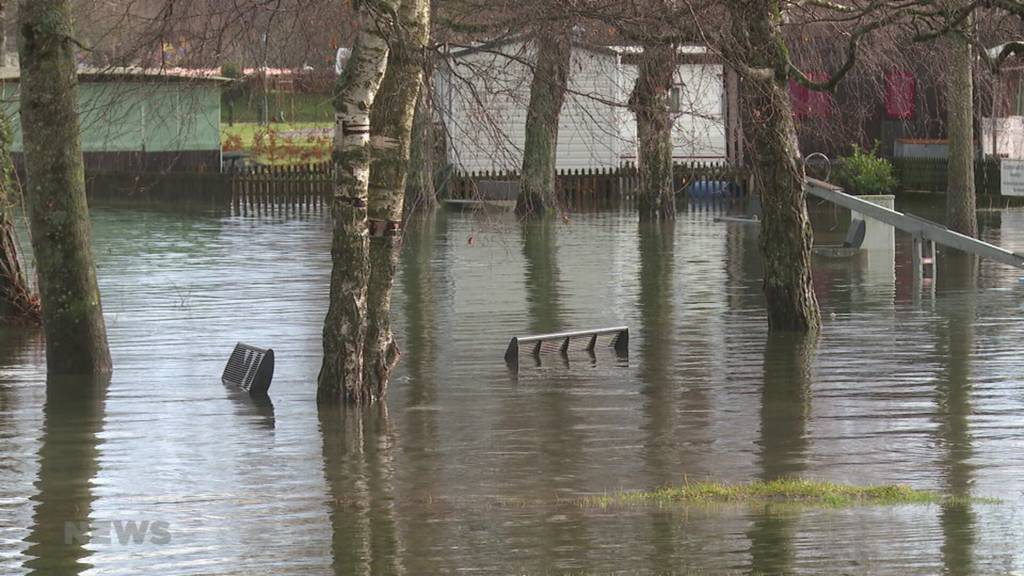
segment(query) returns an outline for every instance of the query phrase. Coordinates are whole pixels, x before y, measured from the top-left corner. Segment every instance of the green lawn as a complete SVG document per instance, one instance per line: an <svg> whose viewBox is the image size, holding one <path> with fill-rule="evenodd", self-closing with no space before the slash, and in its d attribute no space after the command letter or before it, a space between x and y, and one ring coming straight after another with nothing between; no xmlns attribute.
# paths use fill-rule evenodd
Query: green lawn
<svg viewBox="0 0 1024 576"><path fill-rule="evenodd" d="M330 94L311 94L271 92L267 99L271 119L279 119L283 117L285 121L290 122L298 121L307 122L331 122L334 112ZM235 100L233 114L235 123L259 122L263 118L262 109L262 95L256 92L241 95ZM226 94L222 106L222 118L226 122L232 114L229 108L229 98Z"/></svg>
<svg viewBox="0 0 1024 576"><path fill-rule="evenodd" d="M268 126L255 123L237 123L233 126L221 124L221 135L222 147L225 152L236 151L244 151L250 153L253 161L269 164L302 164L329 161L333 135L333 125L329 122L298 122L294 123L273 123Z"/></svg>

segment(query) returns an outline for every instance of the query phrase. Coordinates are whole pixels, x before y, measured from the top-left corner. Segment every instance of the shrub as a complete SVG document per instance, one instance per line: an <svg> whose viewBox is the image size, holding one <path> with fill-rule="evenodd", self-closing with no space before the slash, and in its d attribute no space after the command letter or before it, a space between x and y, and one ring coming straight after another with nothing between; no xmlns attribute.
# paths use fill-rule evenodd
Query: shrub
<svg viewBox="0 0 1024 576"><path fill-rule="evenodd" d="M860 195L889 194L896 188L897 184L893 166L889 161L876 155L876 150L866 150L854 145L852 155L841 158L833 176L837 184L845 189L848 193Z"/></svg>

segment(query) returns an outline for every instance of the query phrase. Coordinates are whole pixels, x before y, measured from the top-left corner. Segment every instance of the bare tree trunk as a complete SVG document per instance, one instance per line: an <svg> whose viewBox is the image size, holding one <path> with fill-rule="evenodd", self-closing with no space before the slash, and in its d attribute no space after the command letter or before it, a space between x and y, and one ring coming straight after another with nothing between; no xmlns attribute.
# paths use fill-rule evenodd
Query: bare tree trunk
<svg viewBox="0 0 1024 576"><path fill-rule="evenodd" d="M517 201L516 212L522 215L540 214L554 207L556 203L555 192L557 147L560 112L565 99L571 60L571 43L568 29L561 26L540 30L535 41L536 60L525 127L525 141L520 194Z"/></svg>
<svg viewBox="0 0 1024 576"><path fill-rule="evenodd" d="M730 58L743 75L741 90L742 128L747 148L746 159L762 201L763 219L761 227L760 244L764 265L764 288L770 331L816 332L820 326L820 314L813 288L811 266L812 233L806 208L803 167L798 148L787 84L788 68L785 41L780 28L782 18L778 0L732 1L729 5L733 23L733 35L727 48Z"/></svg>
<svg viewBox="0 0 1024 576"><path fill-rule="evenodd" d="M370 162L370 113L386 69L390 40L384 35L393 29L393 15L397 12L399 0L377 0L372 3L365 0L359 4L357 16L360 26L349 61L336 86L334 156L336 181L332 203L333 227L330 302L323 333L324 359L318 379L317 403L347 402L359 404L372 402L374 397L363 385L363 352L366 334L367 286L369 279L367 203Z"/></svg>
<svg viewBox="0 0 1024 576"><path fill-rule="evenodd" d="M6 116L0 114L0 321L26 321L37 323L41 320L41 311L37 297L33 294L21 266L18 244L15 237L11 212L14 202L12 193L15 189L14 171L10 155L11 138Z"/></svg>
<svg viewBox="0 0 1024 576"><path fill-rule="evenodd" d="M373 157L370 174L369 218L370 238L370 277L368 293L368 318L364 358L364 386L374 398L382 398L386 392L392 370L401 356L390 327L390 311L391 295L401 247L403 207L410 154L412 127L423 76L423 57L429 33L430 0L403 0L399 13L400 25L389 56L387 70L371 118Z"/></svg>
<svg viewBox="0 0 1024 576"><path fill-rule="evenodd" d="M406 189L405 209L408 213L414 210L431 211L439 205L434 181L435 167L435 148L434 115L432 95L431 70L427 66L424 71L424 79L414 117Z"/></svg>
<svg viewBox="0 0 1024 576"><path fill-rule="evenodd" d="M948 185L946 203L947 225L950 229L972 237L977 237L975 173L973 69L972 71L973 51L969 42L958 35L950 35L946 41L949 55L946 78L947 84L946 88L947 126L949 140L948 173Z"/></svg>
<svg viewBox="0 0 1024 576"><path fill-rule="evenodd" d="M630 106L636 116L638 143L638 163L640 186L638 205L641 220L673 219L675 215L675 198L673 182L673 142L672 138L673 118L671 107L671 92L675 70L675 47L671 45L644 46L644 51L640 58L638 77L630 99Z"/></svg>
<svg viewBox="0 0 1024 576"><path fill-rule="evenodd" d="M21 70L20 107L27 181L26 198L40 287L49 374L106 374L112 369L95 270L90 249L90 225L85 190L84 169L79 132L77 79L73 52L75 47L68 0L22 0L18 7L18 44Z"/></svg>
<svg viewBox="0 0 1024 576"><path fill-rule="evenodd" d="M0 0L0 67L6 66L7 52L7 10L9 0Z"/></svg>

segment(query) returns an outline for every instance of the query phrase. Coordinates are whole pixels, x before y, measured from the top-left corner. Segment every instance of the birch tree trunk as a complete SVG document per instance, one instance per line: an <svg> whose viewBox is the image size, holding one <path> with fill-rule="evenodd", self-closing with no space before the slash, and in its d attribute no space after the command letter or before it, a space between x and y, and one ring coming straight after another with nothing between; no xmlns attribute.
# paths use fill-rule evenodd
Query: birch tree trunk
<svg viewBox="0 0 1024 576"><path fill-rule="evenodd" d="M946 77L946 89L947 127L949 140L948 183L946 202L947 225L950 229L972 237L977 237L975 173L973 69L972 71L973 51L969 42L958 35L950 35L946 41L949 56Z"/></svg>
<svg viewBox="0 0 1024 576"><path fill-rule="evenodd" d="M407 212L413 210L433 211L439 205L434 181L435 167L435 149L434 114L430 79L432 75L428 66L424 70L424 81L421 88L413 123L406 190L405 208Z"/></svg>
<svg viewBox="0 0 1024 576"><path fill-rule="evenodd" d="M112 369L95 270L90 249L90 225L85 190L84 168L79 134L78 91L69 0L21 0L18 12L18 45L21 71L20 92L20 113L24 143L24 158L27 176L26 201L38 274L46 341L48 374L106 374Z"/></svg>
<svg viewBox="0 0 1024 576"><path fill-rule="evenodd" d="M6 116L0 114L0 322L9 321L26 321L37 323L42 319L38 300L33 294L22 268L11 214L14 204L15 178L10 153L12 143Z"/></svg>
<svg viewBox="0 0 1024 576"><path fill-rule="evenodd" d="M782 18L779 0L730 0L733 34L726 48L728 56L741 72L740 104L742 128L747 148L746 158L756 189L760 192L763 214L760 237L760 246L764 264L763 288L766 300L770 331L816 332L820 326L820 313L813 287L811 268L812 233L805 202L804 173L797 142L788 90L788 59L785 41L780 26Z"/></svg>
<svg viewBox="0 0 1024 576"><path fill-rule="evenodd" d="M636 116L638 144L638 166L640 185L638 204L641 221L671 219L675 217L675 197L673 184L672 135L673 119L671 92L675 70L675 47L671 45L644 46L644 53L640 56L638 76L630 100L630 106Z"/></svg>
<svg viewBox="0 0 1024 576"><path fill-rule="evenodd" d="M335 130L333 158L336 178L332 203L333 226L330 301L323 334L324 359L318 379L317 403L346 402L360 404L373 402L374 396L363 383L363 351L366 336L367 284L369 280L367 201L370 164L370 113L386 69L389 49L388 33L392 30L399 0L362 0L358 5L359 28L350 58L335 90Z"/></svg>
<svg viewBox="0 0 1024 576"><path fill-rule="evenodd" d="M565 99L571 60L571 42L568 28L561 26L540 29L535 40L536 58L525 127L525 140L520 193L517 201L516 212L521 215L540 214L556 206L555 192L557 147L560 112Z"/></svg>
<svg viewBox="0 0 1024 576"><path fill-rule="evenodd" d="M400 24L389 55L387 69L371 118L372 148L373 152L369 188L370 269L368 296L368 318L364 357L364 385L374 398L381 398L385 395L393 367L397 364L400 354L390 327L390 311L391 295L401 247L403 210L406 181L409 164L412 127L423 76L423 57L428 39L430 10L429 0L403 0L399 12Z"/></svg>

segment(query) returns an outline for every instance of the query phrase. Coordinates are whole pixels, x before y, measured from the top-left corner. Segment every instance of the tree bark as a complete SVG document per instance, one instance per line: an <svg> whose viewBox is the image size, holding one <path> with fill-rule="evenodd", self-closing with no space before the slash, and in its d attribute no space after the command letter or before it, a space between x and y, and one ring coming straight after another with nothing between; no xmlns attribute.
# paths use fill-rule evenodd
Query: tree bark
<svg viewBox="0 0 1024 576"><path fill-rule="evenodd" d="M405 209L408 213L413 210L431 211L438 207L438 200L434 181L435 167L435 148L434 113L430 79L432 75L428 66L424 71L424 79L414 117L412 132L410 154L405 195Z"/></svg>
<svg viewBox="0 0 1024 576"><path fill-rule="evenodd" d="M516 212L521 215L540 214L553 208L556 204L555 192L557 147L560 114L566 95L571 58L571 42L568 28L562 27L541 28L535 41L536 60L525 127L525 141L520 194L517 201Z"/></svg>
<svg viewBox="0 0 1024 576"><path fill-rule="evenodd" d="M641 221L668 219L674 218L676 209L673 181L673 142L672 138L673 114L671 107L671 92L675 70L675 47L669 44L645 46L639 61L638 77L630 99L630 106L636 116L638 143L638 166L640 185L638 204Z"/></svg>
<svg viewBox="0 0 1024 576"><path fill-rule="evenodd" d="M68 0L22 0L18 7L18 42L21 72L20 116L24 138L24 158L27 177L26 200L38 273L46 342L48 374L106 374L112 369L96 274L90 250L90 225L85 190L84 168L79 134L78 91L74 59L74 40Z"/></svg>
<svg viewBox="0 0 1024 576"><path fill-rule="evenodd" d="M12 209L15 203L13 198L16 187L13 164L10 157L11 137L6 116L0 115L0 321L39 323L41 319L41 313L38 297L33 294L26 276L22 268L19 252L19 246L15 236L12 215Z"/></svg>
<svg viewBox="0 0 1024 576"><path fill-rule="evenodd" d="M760 237L760 246L764 264L763 288L766 300L770 331L814 332L820 328L820 314L813 286L811 268L812 233L805 202L804 173L798 147L788 90L788 54L781 28L782 15L779 0L740 1L730 0L729 4L732 20L733 35L725 49L729 58L742 73L741 90L742 128L747 149L746 159L755 186L761 197L763 216Z"/></svg>
<svg viewBox="0 0 1024 576"><path fill-rule="evenodd" d="M973 51L969 42L958 35L950 35L946 41L949 53L946 92L947 124L949 148L948 167L948 183L946 203L947 226L952 230L973 237L977 237L975 174L973 69L972 71Z"/></svg>
<svg viewBox="0 0 1024 576"><path fill-rule="evenodd" d="M332 204L333 226L330 301L323 334L324 359L318 379L317 403L346 402L360 404L373 402L374 396L363 384L363 351L366 336L367 286L369 279L369 248L367 214L367 202L370 165L370 113L386 69L390 39L385 35L393 29L393 15L397 13L399 0L365 0L359 4L357 15L360 28L355 40L351 56L335 90L335 132L334 143L335 183Z"/></svg>
<svg viewBox="0 0 1024 576"><path fill-rule="evenodd" d="M428 39L430 11L429 0L403 0L399 13L400 25L389 56L387 69L371 119L373 154L369 183L370 275L368 294L368 318L364 357L364 384L372 396L380 399L385 395L392 370L399 360L400 353L390 326L390 303L402 240L402 221L413 121L423 77L423 57Z"/></svg>

